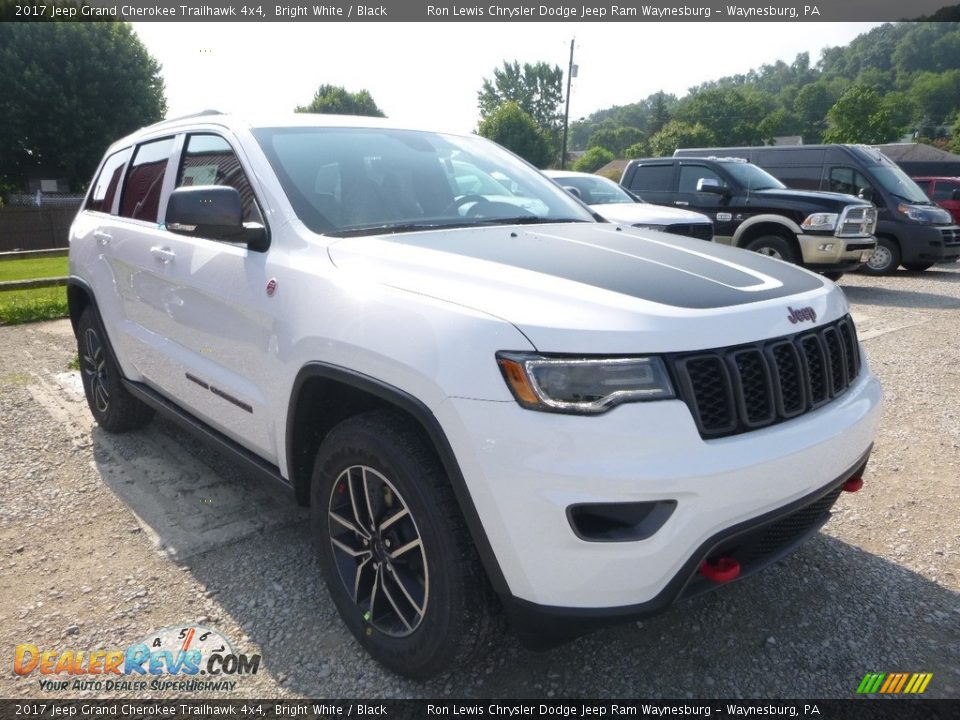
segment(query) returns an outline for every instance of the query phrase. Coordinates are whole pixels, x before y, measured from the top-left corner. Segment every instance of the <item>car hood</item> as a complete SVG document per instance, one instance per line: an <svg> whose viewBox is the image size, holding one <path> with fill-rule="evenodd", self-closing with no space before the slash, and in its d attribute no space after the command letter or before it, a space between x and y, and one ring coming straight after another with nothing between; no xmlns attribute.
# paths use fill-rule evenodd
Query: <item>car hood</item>
<svg viewBox="0 0 960 720"><path fill-rule="evenodd" d="M648 230L616 227L605 222L454 229L334 240L327 250L335 266L365 282L375 281L391 287L457 304L513 323L539 351L593 354L679 351L731 345L800 331L788 308L812 307L818 322L832 320L848 311L843 294L834 284L800 268L747 251Z"/></svg>
<svg viewBox="0 0 960 720"><path fill-rule="evenodd" d="M810 191L791 189L764 189L750 193L755 196L775 200L786 200L807 203L815 203L822 206L825 202L834 203L837 208L849 205L860 205L869 206L873 204L853 195L824 191Z"/></svg>
<svg viewBox="0 0 960 720"><path fill-rule="evenodd" d="M640 224L657 225L663 225L701 223L707 224L711 223L710 218L700 213L682 209L643 203L634 203L619 203L597 204L590 206L593 210L612 222L630 225Z"/></svg>

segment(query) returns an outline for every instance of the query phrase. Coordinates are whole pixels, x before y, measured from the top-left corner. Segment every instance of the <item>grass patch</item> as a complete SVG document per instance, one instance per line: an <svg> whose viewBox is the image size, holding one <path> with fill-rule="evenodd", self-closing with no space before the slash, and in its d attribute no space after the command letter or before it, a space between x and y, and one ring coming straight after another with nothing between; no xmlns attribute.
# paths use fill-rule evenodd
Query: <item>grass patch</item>
<svg viewBox="0 0 960 720"><path fill-rule="evenodd" d="M0 325L10 325L68 317L66 286L10 291L0 291Z"/></svg>
<svg viewBox="0 0 960 720"><path fill-rule="evenodd" d="M79 356L76 352L73 357L68 364L67 367L68 370L79 371L80 369L80 365Z"/></svg>
<svg viewBox="0 0 960 720"><path fill-rule="evenodd" d="M68 275L68 259L65 255L61 257L43 257L16 259L8 259L0 260L0 282L4 281L27 280L51 277L60 277Z"/></svg>

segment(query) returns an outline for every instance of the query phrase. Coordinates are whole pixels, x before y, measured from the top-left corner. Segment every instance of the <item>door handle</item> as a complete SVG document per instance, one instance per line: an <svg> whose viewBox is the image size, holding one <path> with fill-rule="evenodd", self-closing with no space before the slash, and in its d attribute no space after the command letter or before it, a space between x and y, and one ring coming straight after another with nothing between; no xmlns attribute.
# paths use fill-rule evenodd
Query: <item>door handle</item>
<svg viewBox="0 0 960 720"><path fill-rule="evenodd" d="M109 234L103 231L99 230L94 230L93 235L96 240L98 245L105 246L109 244L112 238Z"/></svg>
<svg viewBox="0 0 960 720"><path fill-rule="evenodd" d="M680 206L689 206L689 202L685 201L681 201L677 200L674 204Z"/></svg>
<svg viewBox="0 0 960 720"><path fill-rule="evenodd" d="M164 264L172 263L175 258L175 253L167 247L155 246L150 248L150 251L153 256Z"/></svg>

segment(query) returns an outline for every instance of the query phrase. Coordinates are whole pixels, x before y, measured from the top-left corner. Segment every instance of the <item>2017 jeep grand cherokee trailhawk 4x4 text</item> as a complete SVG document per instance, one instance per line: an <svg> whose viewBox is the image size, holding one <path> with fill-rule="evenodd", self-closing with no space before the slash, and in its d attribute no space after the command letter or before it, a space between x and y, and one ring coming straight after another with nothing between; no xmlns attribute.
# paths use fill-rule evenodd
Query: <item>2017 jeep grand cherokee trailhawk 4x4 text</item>
<svg viewBox="0 0 960 720"><path fill-rule="evenodd" d="M485 642L501 606L526 641L547 645L601 623L647 614L776 560L821 525L841 490L859 485L879 415L880 386L867 368L842 291L812 273L757 254L687 238L596 222L586 207L518 158L482 138L403 129L383 120L305 115L254 125L217 113L151 125L109 148L71 230L69 299L87 397L95 419L107 432L137 429L157 410L182 423L260 475L277 480L311 508L320 565L332 599L355 638L378 660L399 673L424 678L462 661ZM456 175L468 167L507 179L494 195L462 192Z"/></svg>

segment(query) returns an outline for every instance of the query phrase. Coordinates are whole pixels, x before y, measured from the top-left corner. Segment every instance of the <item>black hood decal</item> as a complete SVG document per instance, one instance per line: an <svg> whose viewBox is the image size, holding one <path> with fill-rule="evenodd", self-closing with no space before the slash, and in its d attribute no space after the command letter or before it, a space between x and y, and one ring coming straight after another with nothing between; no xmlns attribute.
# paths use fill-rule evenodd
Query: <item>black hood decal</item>
<svg viewBox="0 0 960 720"><path fill-rule="evenodd" d="M682 308L703 309L731 306L790 296L822 287L821 279L800 269L753 253L694 239L650 232L642 236L631 230L618 231L613 224L550 225L537 228L504 228L498 236L490 232L438 232L385 236L381 240L469 257L554 276L649 301Z"/></svg>

